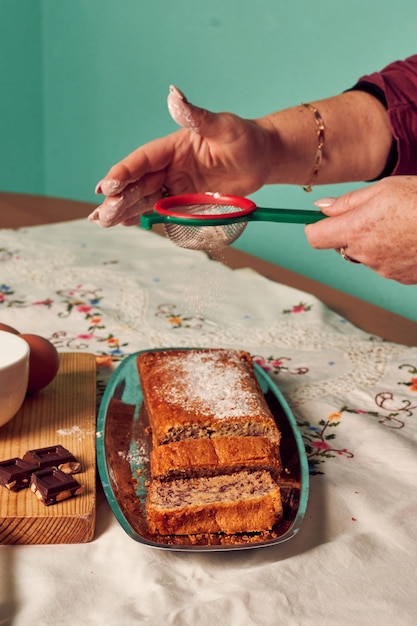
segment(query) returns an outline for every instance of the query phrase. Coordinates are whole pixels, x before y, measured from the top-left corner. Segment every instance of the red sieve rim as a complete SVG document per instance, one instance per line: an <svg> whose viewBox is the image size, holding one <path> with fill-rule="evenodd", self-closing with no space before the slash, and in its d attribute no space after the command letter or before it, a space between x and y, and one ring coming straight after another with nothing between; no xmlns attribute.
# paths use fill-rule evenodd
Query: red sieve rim
<svg viewBox="0 0 417 626"><path fill-rule="evenodd" d="M156 202L154 206L156 212L165 215L180 218L184 218L189 215L194 219L207 220L208 216L211 219L222 219L226 218L231 219L248 215L254 212L257 207L254 202L244 197L231 195L203 193L198 193L194 194L185 194L165 197ZM178 211L178 207L184 207L192 205L208 205L206 204L237 207L237 212L220 213L213 215L195 213L187 214L183 211Z"/></svg>

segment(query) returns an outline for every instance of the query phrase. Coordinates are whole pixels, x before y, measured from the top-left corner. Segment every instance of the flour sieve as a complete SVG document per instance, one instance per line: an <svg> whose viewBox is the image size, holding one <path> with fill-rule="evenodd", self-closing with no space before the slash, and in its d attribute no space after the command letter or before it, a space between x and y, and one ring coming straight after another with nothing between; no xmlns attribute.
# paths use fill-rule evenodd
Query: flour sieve
<svg viewBox="0 0 417 626"><path fill-rule="evenodd" d="M165 197L155 203L154 210L143 214L140 219L140 226L148 230L155 224L162 223L169 239L179 247L196 250L213 251L229 246L241 235L249 222L254 221L280 222L305 224L315 222L327 216L319 211L315 211L292 209L275 209L258 207L254 202L244 197L214 193L199 193Z"/></svg>

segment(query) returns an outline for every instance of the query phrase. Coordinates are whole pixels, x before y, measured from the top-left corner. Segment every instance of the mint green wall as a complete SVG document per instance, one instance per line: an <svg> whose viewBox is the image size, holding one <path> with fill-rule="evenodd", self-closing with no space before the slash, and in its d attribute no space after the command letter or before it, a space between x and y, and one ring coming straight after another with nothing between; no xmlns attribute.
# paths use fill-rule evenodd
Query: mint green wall
<svg viewBox="0 0 417 626"><path fill-rule="evenodd" d="M393 60L416 53L417 3L413 0L350 0L342 3L331 0L184 0L117 0L19 0L0 0L0 14L9 23L6 39L0 38L0 66L11 84L16 73L20 76L7 90L8 103L0 102L0 112L8 149L14 158L23 154L25 177L15 168L0 172L0 188L94 201L94 186L110 166L138 145L177 128L165 109L169 83L177 84L195 103L217 110L231 110L245 117L259 116L276 109L338 93L353 84L361 74L373 71ZM305 240L302 226L251 224L236 245L240 248L413 319L417 319L417 287L406 287L383 279L363 267L346 264L333 251L321 252L311 250ZM267 187L253 196L260 205L309 208L317 197L340 194L355 185L316 188L312 194L287 186ZM27 40L27 48L18 44ZM27 101L28 93L35 106Z"/></svg>
<svg viewBox="0 0 417 626"><path fill-rule="evenodd" d="M44 143L42 98L43 100L41 46L41 18L40 3L33 0L0 0L0 189L42 194L46 191L44 173Z"/></svg>

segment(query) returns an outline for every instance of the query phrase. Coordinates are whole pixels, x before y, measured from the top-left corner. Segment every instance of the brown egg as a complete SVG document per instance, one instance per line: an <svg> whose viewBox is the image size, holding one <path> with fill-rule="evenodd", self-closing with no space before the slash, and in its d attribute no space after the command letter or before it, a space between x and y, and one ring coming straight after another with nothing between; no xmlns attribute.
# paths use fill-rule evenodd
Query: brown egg
<svg viewBox="0 0 417 626"><path fill-rule="evenodd" d="M19 331L12 327L8 325L1 323L0 324L0 330L2 331L9 332L15 334L20 334Z"/></svg>
<svg viewBox="0 0 417 626"><path fill-rule="evenodd" d="M36 334L21 334L20 336L28 342L30 348L29 365L29 372L28 393L33 393L47 386L55 377L59 368L59 355L54 345L48 340Z"/></svg>

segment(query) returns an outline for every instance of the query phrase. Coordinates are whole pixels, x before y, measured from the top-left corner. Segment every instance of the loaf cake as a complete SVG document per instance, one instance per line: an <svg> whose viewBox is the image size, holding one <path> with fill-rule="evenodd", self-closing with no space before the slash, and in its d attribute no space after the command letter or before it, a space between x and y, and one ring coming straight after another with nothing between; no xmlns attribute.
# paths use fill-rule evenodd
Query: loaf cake
<svg viewBox="0 0 417 626"><path fill-rule="evenodd" d="M148 526L151 533L161 535L195 535L201 533L223 533L231 535L238 533L259 532L270 530L283 514L279 487L271 477L270 473L265 471L247 472L243 471L227 475L162 481L154 480L150 483L146 505L146 511Z"/></svg>
<svg viewBox="0 0 417 626"><path fill-rule="evenodd" d="M263 437L219 437L212 439L205 438L184 440L158 446L152 449L150 455L151 479L167 480L188 477L211 476L230 473L243 470L262 470L269 471L273 477L277 477L281 471L280 455L278 445Z"/></svg>
<svg viewBox="0 0 417 626"><path fill-rule="evenodd" d="M191 439L237 436L262 436L279 445L280 434L257 380L250 354L244 351L220 349L179 349L143 352L137 356L137 364L145 406L149 419L154 447L176 441Z"/></svg>

